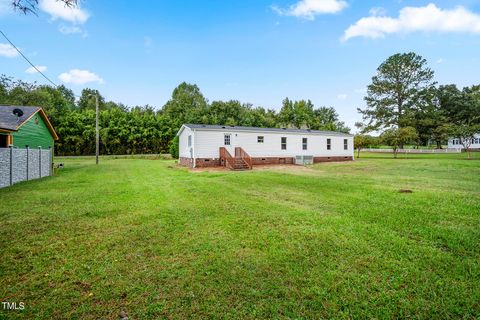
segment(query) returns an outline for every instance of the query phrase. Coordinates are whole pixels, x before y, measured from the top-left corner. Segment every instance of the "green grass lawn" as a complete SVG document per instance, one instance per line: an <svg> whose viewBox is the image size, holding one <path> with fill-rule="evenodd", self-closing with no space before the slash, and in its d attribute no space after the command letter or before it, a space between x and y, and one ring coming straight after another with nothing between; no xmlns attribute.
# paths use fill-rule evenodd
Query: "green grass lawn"
<svg viewBox="0 0 480 320"><path fill-rule="evenodd" d="M301 319L324 318L475 318L480 316L480 160L464 160L465 154L421 155L393 160L390 155L364 155L356 162L319 164L303 170L257 170L245 172L189 172L168 160L129 159L103 160L97 168L93 159L63 159L67 167L54 177L22 183L0 190L0 301L25 302L25 311L0 311L0 318L17 318L116 319L122 309L133 319L166 318L288 318ZM398 189L411 189L413 194L399 193Z"/></svg>

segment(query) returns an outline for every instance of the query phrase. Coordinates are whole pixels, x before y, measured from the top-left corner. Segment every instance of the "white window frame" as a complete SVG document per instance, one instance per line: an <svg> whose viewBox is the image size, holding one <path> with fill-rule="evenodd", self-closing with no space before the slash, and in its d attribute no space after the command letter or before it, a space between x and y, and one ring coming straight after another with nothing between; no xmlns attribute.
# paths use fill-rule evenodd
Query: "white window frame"
<svg viewBox="0 0 480 320"><path fill-rule="evenodd" d="M331 150L331 138L327 138L327 150Z"/></svg>
<svg viewBox="0 0 480 320"><path fill-rule="evenodd" d="M264 136L257 136L257 143L264 143Z"/></svg>
<svg viewBox="0 0 480 320"><path fill-rule="evenodd" d="M302 150L308 150L308 138L306 137L302 137Z"/></svg>
<svg viewBox="0 0 480 320"><path fill-rule="evenodd" d="M348 150L348 139L344 139L344 150Z"/></svg>
<svg viewBox="0 0 480 320"><path fill-rule="evenodd" d="M287 137L281 137L281 150L287 150ZM286 142L283 142L284 141Z"/></svg>

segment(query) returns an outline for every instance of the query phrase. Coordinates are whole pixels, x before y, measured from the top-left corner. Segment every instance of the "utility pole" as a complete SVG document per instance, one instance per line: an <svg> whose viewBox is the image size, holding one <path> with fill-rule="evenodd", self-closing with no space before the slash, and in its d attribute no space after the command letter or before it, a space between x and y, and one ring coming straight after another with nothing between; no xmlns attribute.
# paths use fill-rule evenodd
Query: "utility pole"
<svg viewBox="0 0 480 320"><path fill-rule="evenodd" d="M98 165L99 161L99 109L98 98L98 94L95 95L96 107L96 165Z"/></svg>

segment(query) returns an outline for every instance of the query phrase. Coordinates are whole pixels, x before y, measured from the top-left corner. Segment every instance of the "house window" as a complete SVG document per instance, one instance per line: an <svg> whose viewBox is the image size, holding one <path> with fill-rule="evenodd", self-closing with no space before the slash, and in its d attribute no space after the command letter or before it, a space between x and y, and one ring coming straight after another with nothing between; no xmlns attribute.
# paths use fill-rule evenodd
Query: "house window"
<svg viewBox="0 0 480 320"><path fill-rule="evenodd" d="M224 137L224 145L231 145L231 135L229 134L225 134Z"/></svg>
<svg viewBox="0 0 480 320"><path fill-rule="evenodd" d="M344 150L348 150L348 139L344 139Z"/></svg>
<svg viewBox="0 0 480 320"><path fill-rule="evenodd" d="M192 137L190 134L188 137L188 147L191 147L192 143Z"/></svg>
<svg viewBox="0 0 480 320"><path fill-rule="evenodd" d="M327 139L327 150L331 150L331 139Z"/></svg>
<svg viewBox="0 0 480 320"><path fill-rule="evenodd" d="M306 138L302 138L302 148L303 150L307 150L308 144L308 139Z"/></svg>
<svg viewBox="0 0 480 320"><path fill-rule="evenodd" d="M287 138L285 137L281 137L281 150L286 150L287 148Z"/></svg>
<svg viewBox="0 0 480 320"><path fill-rule="evenodd" d="M257 143L264 143L264 136L258 136L257 139Z"/></svg>

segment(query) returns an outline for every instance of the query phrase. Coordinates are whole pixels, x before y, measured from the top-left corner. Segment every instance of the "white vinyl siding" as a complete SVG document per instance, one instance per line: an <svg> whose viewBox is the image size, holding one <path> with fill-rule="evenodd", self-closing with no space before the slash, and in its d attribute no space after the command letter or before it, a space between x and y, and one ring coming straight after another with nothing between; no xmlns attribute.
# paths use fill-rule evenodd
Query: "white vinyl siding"
<svg viewBox="0 0 480 320"><path fill-rule="evenodd" d="M180 157L189 158L193 155L193 147L194 133L190 128L186 127L185 127L179 137L179 155ZM192 154L191 154L190 150L192 150Z"/></svg>
<svg viewBox="0 0 480 320"><path fill-rule="evenodd" d="M259 132L231 131L231 146L224 146L224 136L225 132L214 130L197 130L194 135L195 157L200 158L219 158L219 147L225 147L233 156L235 147L242 147L251 157L294 157L297 155L311 155L317 157L346 156L353 157L353 137L315 134L307 135L304 132L299 134L278 132L279 133L265 132L261 134L264 138L264 143L258 143ZM281 137L287 137L287 150L281 150ZM308 138L308 150L303 150L303 138ZM327 151L327 139L331 140L331 150ZM344 150L344 139L348 139L348 150Z"/></svg>
<svg viewBox="0 0 480 320"><path fill-rule="evenodd" d="M457 149L463 149L463 145L460 140L459 138L450 138L448 142L448 148ZM480 147L480 134L476 134L472 140L471 143L470 148L473 149L479 149Z"/></svg>

